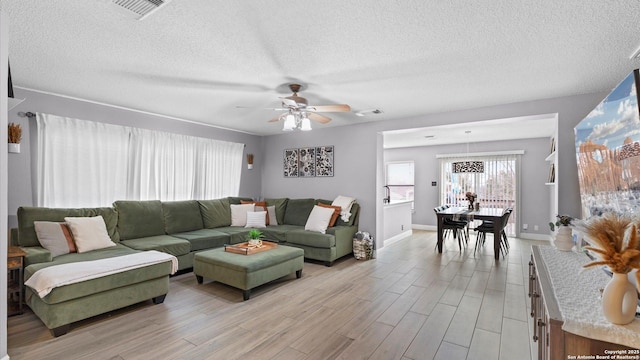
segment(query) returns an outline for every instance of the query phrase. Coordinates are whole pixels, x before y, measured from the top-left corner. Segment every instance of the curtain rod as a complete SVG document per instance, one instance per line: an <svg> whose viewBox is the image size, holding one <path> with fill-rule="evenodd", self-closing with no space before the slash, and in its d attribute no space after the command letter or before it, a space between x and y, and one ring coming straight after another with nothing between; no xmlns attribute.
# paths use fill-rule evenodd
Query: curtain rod
<svg viewBox="0 0 640 360"><path fill-rule="evenodd" d="M23 117L35 117L36 115L35 113L31 112L18 112L18 116Z"/></svg>

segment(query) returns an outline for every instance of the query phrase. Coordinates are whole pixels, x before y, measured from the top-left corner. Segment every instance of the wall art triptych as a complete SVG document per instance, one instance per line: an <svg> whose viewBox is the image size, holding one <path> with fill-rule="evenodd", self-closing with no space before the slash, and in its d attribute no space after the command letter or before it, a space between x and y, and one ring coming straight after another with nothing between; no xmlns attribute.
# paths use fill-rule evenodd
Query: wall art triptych
<svg viewBox="0 0 640 360"><path fill-rule="evenodd" d="M318 147L308 147L293 149L286 149L284 152L284 177L329 177L334 175L334 146L320 146Z"/></svg>

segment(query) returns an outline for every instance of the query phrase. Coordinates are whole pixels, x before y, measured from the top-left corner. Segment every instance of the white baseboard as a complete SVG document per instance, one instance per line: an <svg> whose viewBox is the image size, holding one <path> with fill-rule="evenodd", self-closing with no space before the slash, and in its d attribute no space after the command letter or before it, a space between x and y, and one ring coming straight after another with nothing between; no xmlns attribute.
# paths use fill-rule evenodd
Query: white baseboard
<svg viewBox="0 0 640 360"><path fill-rule="evenodd" d="M433 225L432 225L413 224L412 225L412 229L420 230L437 231L437 226Z"/></svg>
<svg viewBox="0 0 640 360"><path fill-rule="evenodd" d="M1 358L0 359L1 360L9 360L10 358L8 354L6 355Z"/></svg>
<svg viewBox="0 0 640 360"><path fill-rule="evenodd" d="M531 240L550 241L552 236L544 234L526 233L520 233L519 237L518 238Z"/></svg>
<svg viewBox="0 0 640 360"><path fill-rule="evenodd" d="M396 242L412 235L412 230L408 230L403 232L388 239L384 240L384 244L383 248Z"/></svg>

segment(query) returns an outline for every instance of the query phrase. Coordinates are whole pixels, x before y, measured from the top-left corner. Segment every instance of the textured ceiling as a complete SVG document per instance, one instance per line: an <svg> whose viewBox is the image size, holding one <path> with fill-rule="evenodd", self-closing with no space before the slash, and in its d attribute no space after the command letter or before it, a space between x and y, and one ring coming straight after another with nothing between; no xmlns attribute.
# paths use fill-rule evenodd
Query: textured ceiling
<svg viewBox="0 0 640 360"><path fill-rule="evenodd" d="M283 83L300 82L308 87L300 93L313 105L348 103L353 112L328 114L334 121L322 127L417 116L432 113L610 90L640 62L629 57L640 45L639 25L640 1L541 0L537 1L485 0L469 2L396 0L258 1L174 0L141 22L122 15L108 0L1 0L0 6L10 19L10 58L15 86L90 100L258 134L279 134L282 125L265 122L278 113L261 109L239 109L235 106L279 107L278 96L289 95ZM355 111L381 109L383 114L357 117Z"/></svg>

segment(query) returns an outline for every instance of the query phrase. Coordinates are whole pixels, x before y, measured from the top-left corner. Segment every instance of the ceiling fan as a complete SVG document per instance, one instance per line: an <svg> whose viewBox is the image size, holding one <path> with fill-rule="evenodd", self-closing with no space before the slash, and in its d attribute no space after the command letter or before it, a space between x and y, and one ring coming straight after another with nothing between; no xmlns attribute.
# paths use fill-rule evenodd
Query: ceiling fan
<svg viewBox="0 0 640 360"><path fill-rule="evenodd" d="M330 122L331 118L318 113L329 112L349 112L351 109L349 105L344 104L322 105L309 105L307 99L297 95L303 85L292 83L288 85L293 94L286 97L280 97L282 103L282 107L276 108L267 108L267 109L286 112L268 121L271 122L277 122L283 119L283 131L291 131L295 129L299 129L303 131L311 130L310 120L323 124Z"/></svg>

